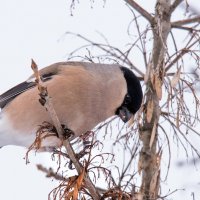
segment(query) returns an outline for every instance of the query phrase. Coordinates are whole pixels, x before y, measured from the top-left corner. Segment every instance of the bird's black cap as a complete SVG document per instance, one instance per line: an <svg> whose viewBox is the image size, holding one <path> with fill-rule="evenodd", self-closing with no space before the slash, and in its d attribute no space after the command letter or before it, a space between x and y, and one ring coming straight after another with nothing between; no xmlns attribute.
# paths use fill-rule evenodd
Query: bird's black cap
<svg viewBox="0 0 200 200"><path fill-rule="evenodd" d="M133 114L134 114L138 111L140 107L142 102L143 94L140 82L139 80L133 72L129 69L125 67L120 67L124 75L125 79L127 83L127 93L121 106L122 107L127 107L129 111Z"/></svg>

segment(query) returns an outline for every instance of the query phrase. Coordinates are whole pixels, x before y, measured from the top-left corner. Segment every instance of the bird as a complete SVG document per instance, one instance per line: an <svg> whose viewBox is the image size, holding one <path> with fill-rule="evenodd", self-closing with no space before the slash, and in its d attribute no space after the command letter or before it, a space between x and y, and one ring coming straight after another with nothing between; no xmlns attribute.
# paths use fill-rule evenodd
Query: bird
<svg viewBox="0 0 200 200"><path fill-rule="evenodd" d="M70 61L54 63L38 71L44 84L47 87L48 93L52 101L55 110L61 123L74 133L75 138L85 134L87 132L93 130L95 126L109 118L116 115L120 117L124 123L128 122L134 114L138 111L141 106L143 95L141 84L137 76L129 68L116 64L102 64L85 62ZM46 110L39 102L38 90L34 75L31 75L27 80L17 85L0 95L0 147L11 145L22 146L28 148L34 142L38 128L44 122L52 123L52 122ZM41 148L55 148L61 146L61 141L56 135L44 138L41 143Z"/></svg>

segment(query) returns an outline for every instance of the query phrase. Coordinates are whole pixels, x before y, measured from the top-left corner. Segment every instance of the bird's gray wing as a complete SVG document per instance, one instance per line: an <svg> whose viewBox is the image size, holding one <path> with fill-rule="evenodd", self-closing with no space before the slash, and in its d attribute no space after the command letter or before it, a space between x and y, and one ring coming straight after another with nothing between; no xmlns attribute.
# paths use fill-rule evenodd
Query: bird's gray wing
<svg viewBox="0 0 200 200"><path fill-rule="evenodd" d="M21 83L15 86L7 91L1 95L0 96L0 106L1 110L3 108L11 101L17 96L26 91L36 86L35 78L33 74L28 80ZM43 82L45 82L51 79L54 75L58 74L59 70L60 70L59 65L64 64L62 63L57 63L47 67L40 70L40 75Z"/></svg>
<svg viewBox="0 0 200 200"><path fill-rule="evenodd" d="M7 91L1 95L0 96L0 106L1 110L3 108L12 100L17 96L22 93L31 88L35 87L36 85L36 83L34 82L30 82L24 81L26 82L23 82L15 86Z"/></svg>
<svg viewBox="0 0 200 200"><path fill-rule="evenodd" d="M1 95L0 96L0 106L1 110L3 108L11 101L17 96L26 91L36 86L34 74L28 80L19 84L7 91ZM65 66L71 65L74 66L79 65L84 63L78 62L60 62L51 65L40 70L40 75L43 82L45 82L51 79L52 79L53 76L59 74L60 70Z"/></svg>

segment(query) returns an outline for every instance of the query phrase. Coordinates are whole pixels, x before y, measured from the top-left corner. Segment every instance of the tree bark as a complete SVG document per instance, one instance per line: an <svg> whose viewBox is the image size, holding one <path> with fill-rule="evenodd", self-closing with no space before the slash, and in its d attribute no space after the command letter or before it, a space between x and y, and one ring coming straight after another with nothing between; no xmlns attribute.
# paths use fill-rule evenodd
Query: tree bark
<svg viewBox="0 0 200 200"><path fill-rule="evenodd" d="M157 141L158 143L157 134L157 127L160 115L160 110L159 103L162 97L162 86L165 69L164 63L167 50L167 38L171 28L170 17L171 19L170 8L171 4L170 0L157 0L155 10L155 14L154 21L152 25L153 35L153 42L152 59L150 65L149 63L150 68L150 72L148 75L148 79L146 83L145 109L143 123L140 129L140 139L143 144L140 154L139 163L139 167L142 172L142 178L141 193L143 197L143 200L157 199L159 194L160 178L160 162L159 164L160 157L160 153L157 149Z"/></svg>

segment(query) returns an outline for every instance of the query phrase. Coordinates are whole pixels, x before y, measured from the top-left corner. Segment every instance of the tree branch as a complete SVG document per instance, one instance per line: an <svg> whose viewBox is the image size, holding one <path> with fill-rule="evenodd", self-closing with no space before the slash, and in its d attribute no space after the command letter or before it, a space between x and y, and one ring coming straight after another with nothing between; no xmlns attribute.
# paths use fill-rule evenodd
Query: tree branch
<svg viewBox="0 0 200 200"><path fill-rule="evenodd" d="M83 169L82 165L81 165L76 157L76 155L68 139L64 136L64 132L63 130L60 122L57 115L50 98L48 94L47 88L43 86L43 84L39 74L38 68L33 59L32 62L31 67L34 72L36 78L36 82L38 86L38 90L40 91L40 94L39 94L41 98L42 104L47 110L53 123L57 131L59 137L62 141L65 148L68 154L70 159L73 163L79 175L82 173ZM100 198L100 196L92 182L88 176L85 176L84 179L85 185L91 194L91 195L95 200Z"/></svg>
<svg viewBox="0 0 200 200"><path fill-rule="evenodd" d="M173 25L172 28L180 29L183 30L191 32L191 33L195 31L200 31L196 29L191 27L187 27L183 26Z"/></svg>
<svg viewBox="0 0 200 200"><path fill-rule="evenodd" d="M133 0L126 0L124 1L128 4L138 12L146 19L151 23L149 24L153 24L154 20L154 19L151 14L150 14L138 4Z"/></svg>
<svg viewBox="0 0 200 200"><path fill-rule="evenodd" d="M187 46L180 51L178 55L174 58L174 61L173 59L167 67L166 65L165 72L166 72L180 59L187 53L190 51L189 49L194 46L198 41L199 43L199 37L198 39L193 42L193 43L188 46Z"/></svg>
<svg viewBox="0 0 200 200"><path fill-rule="evenodd" d="M140 191L143 195L142 200L157 199L159 195L158 190L160 183L160 165L161 153L158 149L158 124L160 116L160 101L162 98L162 87L164 78L163 78L165 70L165 63L164 63L167 53L167 39L169 34L171 30L171 24L170 20L171 16L169 11L171 6L170 1L160 0L156 0L155 13L153 28L153 42L152 59L150 65L151 66L147 81L146 99L144 104L147 105L146 112L144 112L144 117L142 125L140 129L140 140L143 146L140 152L138 167L142 174L142 178Z"/></svg>
<svg viewBox="0 0 200 200"><path fill-rule="evenodd" d="M170 14L174 12L174 10L184 1L182 0L175 0L173 4L171 6L170 10Z"/></svg>
<svg viewBox="0 0 200 200"><path fill-rule="evenodd" d="M62 175L55 172L54 172L52 168L46 169L48 168L46 168L40 164L35 165L37 166L37 169L45 173L46 173L46 177L50 178L51 177L52 177L56 180L62 181L66 181L66 178L62 176Z"/></svg>
<svg viewBox="0 0 200 200"><path fill-rule="evenodd" d="M176 21L171 23L172 27L175 27L184 25L192 23L200 22L200 16L198 16L193 18L182 20Z"/></svg>
<svg viewBox="0 0 200 200"><path fill-rule="evenodd" d="M66 32L66 34L71 34L76 36L86 41L87 42L91 43L90 44L95 46L107 53L111 54L110 55L120 59L120 60L124 60L122 61L131 67L130 68L136 71L140 76L144 77L144 73L140 70L139 71L139 67L137 67L129 60L127 56L125 56L123 52L117 48L112 46L98 43L94 42L83 36L82 35L70 32ZM111 48L109 49L114 49L117 53L110 51L112 50L106 49L106 47ZM117 54L118 52L120 55L119 57ZM122 59L118 58L121 57L120 56L124 58Z"/></svg>

